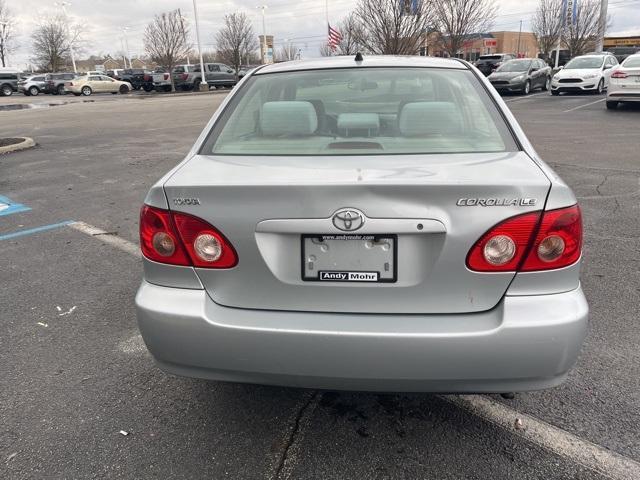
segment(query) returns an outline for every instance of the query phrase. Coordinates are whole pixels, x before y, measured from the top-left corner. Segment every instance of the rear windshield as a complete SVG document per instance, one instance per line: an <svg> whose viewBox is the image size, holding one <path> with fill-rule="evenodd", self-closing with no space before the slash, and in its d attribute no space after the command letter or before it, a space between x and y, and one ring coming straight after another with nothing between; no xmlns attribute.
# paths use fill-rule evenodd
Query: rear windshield
<svg viewBox="0 0 640 480"><path fill-rule="evenodd" d="M496 70L499 72L521 72L528 71L531 65L531 60L510 60L502 65Z"/></svg>
<svg viewBox="0 0 640 480"><path fill-rule="evenodd" d="M480 56L478 60L481 61L489 61L500 60L502 59L502 55L483 55L485 56Z"/></svg>
<svg viewBox="0 0 640 480"><path fill-rule="evenodd" d="M201 154L238 155L368 155L491 152L513 151L517 148L504 120L473 72L466 70L423 68L348 69L316 70L257 75L252 77L234 97L217 122L201 150Z"/></svg>
<svg viewBox="0 0 640 480"><path fill-rule="evenodd" d="M640 67L640 54L639 56L629 57L624 61L622 66L625 67L632 68L636 68Z"/></svg>

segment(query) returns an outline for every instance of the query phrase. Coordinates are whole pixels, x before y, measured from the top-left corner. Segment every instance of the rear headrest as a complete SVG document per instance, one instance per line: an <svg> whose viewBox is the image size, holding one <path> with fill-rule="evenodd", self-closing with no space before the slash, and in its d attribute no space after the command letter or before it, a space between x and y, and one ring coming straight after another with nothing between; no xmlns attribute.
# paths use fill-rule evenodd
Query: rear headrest
<svg viewBox="0 0 640 480"><path fill-rule="evenodd" d="M380 127L379 115L376 113L342 113L338 115L337 124L337 128L342 135L349 136L370 136L378 134Z"/></svg>
<svg viewBox="0 0 640 480"><path fill-rule="evenodd" d="M408 137L422 136L436 134L443 134L462 133L462 117L455 104L451 102L413 102L405 104L400 113L399 122L399 129L402 135Z"/></svg>
<svg viewBox="0 0 640 480"><path fill-rule="evenodd" d="M318 124L318 118L314 107L311 102L303 101L276 101L263 104L260 117L260 127L263 135L269 136L296 135L304 136L313 134L317 130Z"/></svg>

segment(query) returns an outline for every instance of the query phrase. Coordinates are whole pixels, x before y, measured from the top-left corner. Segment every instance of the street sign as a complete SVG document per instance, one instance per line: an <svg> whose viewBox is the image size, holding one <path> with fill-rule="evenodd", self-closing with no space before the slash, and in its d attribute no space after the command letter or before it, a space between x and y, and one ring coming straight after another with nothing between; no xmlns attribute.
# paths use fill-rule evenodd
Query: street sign
<svg viewBox="0 0 640 480"><path fill-rule="evenodd" d="M493 47L491 48L496 48L497 46L497 39L484 39L484 46L488 48Z"/></svg>

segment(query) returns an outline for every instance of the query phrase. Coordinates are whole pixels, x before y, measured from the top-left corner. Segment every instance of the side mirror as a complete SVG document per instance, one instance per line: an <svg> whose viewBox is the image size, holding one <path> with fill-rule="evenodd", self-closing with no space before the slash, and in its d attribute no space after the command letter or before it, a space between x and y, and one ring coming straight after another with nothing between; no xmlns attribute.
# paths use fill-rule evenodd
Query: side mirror
<svg viewBox="0 0 640 480"><path fill-rule="evenodd" d="M564 68L564 64L563 66L559 66L559 70L565 69Z"/></svg>
<svg viewBox="0 0 640 480"><path fill-rule="evenodd" d="M605 67L604 65L604 70L607 70L612 68L612 66L610 65L606 65Z"/></svg>
<svg viewBox="0 0 640 480"><path fill-rule="evenodd" d="M231 69L229 69L228 68L227 73L233 73L235 72Z"/></svg>
<svg viewBox="0 0 640 480"><path fill-rule="evenodd" d="M537 67L532 67L530 71L531 71L532 73L537 71L540 69Z"/></svg>

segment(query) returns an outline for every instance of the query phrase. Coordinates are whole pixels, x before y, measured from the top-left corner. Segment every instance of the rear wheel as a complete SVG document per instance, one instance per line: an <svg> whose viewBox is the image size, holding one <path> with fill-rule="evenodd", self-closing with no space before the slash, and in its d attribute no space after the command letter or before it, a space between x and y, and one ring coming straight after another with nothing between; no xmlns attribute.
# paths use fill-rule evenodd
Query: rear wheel
<svg viewBox="0 0 640 480"><path fill-rule="evenodd" d="M527 80L522 91L522 92L524 95L528 95L530 93L531 85L531 84L529 80Z"/></svg>
<svg viewBox="0 0 640 480"><path fill-rule="evenodd" d="M29 95L33 96L37 96L40 93L38 88L34 86L33 86L28 89Z"/></svg>
<svg viewBox="0 0 640 480"><path fill-rule="evenodd" d="M59 95L63 95L67 92L65 92L64 84L63 86L62 84L57 87L57 92Z"/></svg>
<svg viewBox="0 0 640 480"><path fill-rule="evenodd" d="M128 86L124 85L121 85L119 89L119 93L121 94L125 94L129 93L129 89Z"/></svg>
<svg viewBox="0 0 640 480"><path fill-rule="evenodd" d="M2 86L0 89L0 93L4 96L11 96L13 92L13 90L11 86L9 85L2 85Z"/></svg>
<svg viewBox="0 0 640 480"><path fill-rule="evenodd" d="M200 79L196 79L194 82L193 86L193 90L197 92L198 91L200 91L200 87L201 81Z"/></svg>
<svg viewBox="0 0 640 480"><path fill-rule="evenodd" d="M611 110L615 110L617 107L618 106L618 102L616 101L606 101L606 108Z"/></svg>
<svg viewBox="0 0 640 480"><path fill-rule="evenodd" d="M145 92L150 92L154 89L152 85L150 85L146 84L142 87Z"/></svg>
<svg viewBox="0 0 640 480"><path fill-rule="evenodd" d="M92 94L92 90L91 87L87 86L83 86L81 90L81 94L85 96L89 96Z"/></svg>

